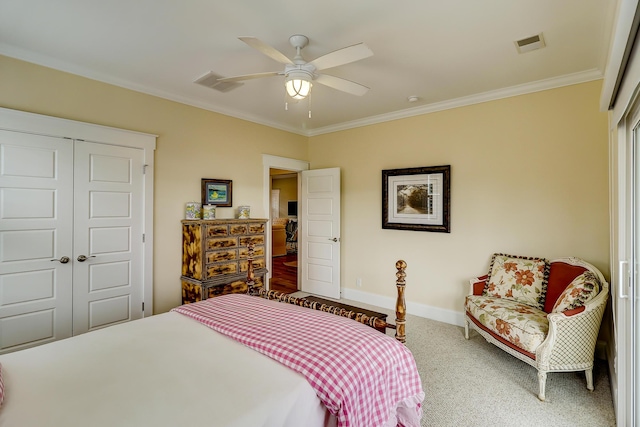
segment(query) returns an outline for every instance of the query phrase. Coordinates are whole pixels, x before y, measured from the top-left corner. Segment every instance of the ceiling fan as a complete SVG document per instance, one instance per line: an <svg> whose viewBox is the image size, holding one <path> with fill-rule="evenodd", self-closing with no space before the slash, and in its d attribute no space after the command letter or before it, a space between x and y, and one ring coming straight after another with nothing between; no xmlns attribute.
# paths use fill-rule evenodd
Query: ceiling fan
<svg viewBox="0 0 640 427"><path fill-rule="evenodd" d="M308 37L301 35L294 35L289 38L290 44L297 50L294 58L290 59L275 48L254 37L239 37L240 40L274 60L285 65L284 71L265 72L217 79L218 82L235 82L279 75L285 75L285 86L288 94L296 100L304 99L309 93L314 82L351 94L363 96L370 88L355 82L326 74L319 74L318 71L339 66L360 60L373 55L372 51L363 42L337 50L321 56L307 63L301 56L301 50L310 43Z"/></svg>

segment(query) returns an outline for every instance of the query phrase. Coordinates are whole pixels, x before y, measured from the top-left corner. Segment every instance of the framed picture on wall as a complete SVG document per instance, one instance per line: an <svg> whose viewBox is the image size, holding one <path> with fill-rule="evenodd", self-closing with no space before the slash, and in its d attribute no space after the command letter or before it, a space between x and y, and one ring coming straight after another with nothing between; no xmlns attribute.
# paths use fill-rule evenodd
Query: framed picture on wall
<svg viewBox="0 0 640 427"><path fill-rule="evenodd" d="M450 233L450 165L443 166L422 167L386 170L382 170L382 228L404 230L442 232Z"/></svg>
<svg viewBox="0 0 640 427"><path fill-rule="evenodd" d="M201 181L201 185L202 205L214 205L217 207L232 207L232 181L230 180L203 178Z"/></svg>

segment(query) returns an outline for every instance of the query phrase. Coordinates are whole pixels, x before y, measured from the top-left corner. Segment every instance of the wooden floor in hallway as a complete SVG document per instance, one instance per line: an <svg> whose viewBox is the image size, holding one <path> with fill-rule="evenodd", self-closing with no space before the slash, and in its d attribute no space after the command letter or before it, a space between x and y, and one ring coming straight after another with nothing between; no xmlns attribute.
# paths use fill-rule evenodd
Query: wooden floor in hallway
<svg viewBox="0 0 640 427"><path fill-rule="evenodd" d="M272 275L270 283L270 290L276 290L285 293L292 293L298 291L297 280L297 253L293 253L282 256L272 258Z"/></svg>

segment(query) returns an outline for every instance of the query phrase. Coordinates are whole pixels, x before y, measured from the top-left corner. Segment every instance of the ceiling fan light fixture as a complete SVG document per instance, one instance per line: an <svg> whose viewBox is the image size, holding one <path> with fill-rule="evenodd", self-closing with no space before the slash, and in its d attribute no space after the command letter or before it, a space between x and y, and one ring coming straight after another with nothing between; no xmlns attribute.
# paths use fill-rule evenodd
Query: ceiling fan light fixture
<svg viewBox="0 0 640 427"><path fill-rule="evenodd" d="M292 98L298 100L302 100L308 96L310 92L312 87L311 76L307 72L303 71L290 71L286 76L285 83L285 87L288 95Z"/></svg>

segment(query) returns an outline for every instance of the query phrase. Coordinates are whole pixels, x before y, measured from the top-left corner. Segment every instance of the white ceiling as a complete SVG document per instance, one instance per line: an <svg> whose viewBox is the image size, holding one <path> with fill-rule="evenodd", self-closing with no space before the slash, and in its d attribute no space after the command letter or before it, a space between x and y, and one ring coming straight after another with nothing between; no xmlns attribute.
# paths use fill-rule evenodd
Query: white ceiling
<svg viewBox="0 0 640 427"><path fill-rule="evenodd" d="M603 76L617 0L341 0L234 0L0 0L0 54L20 59L304 135L313 135L528 92L597 79ZM240 88L224 93L192 83L209 70L224 76L283 70L283 66L238 40L237 36L254 36L292 58L295 53L288 40L292 34L305 34L311 42L302 52L307 61L343 47L364 41L375 54L370 58L323 71L371 87L367 94L359 98L316 83L311 98L312 119L308 118L309 102L290 103L286 112L283 75L246 81ZM519 55L513 42L543 32L547 47ZM418 102L408 103L408 96L419 96Z"/></svg>

